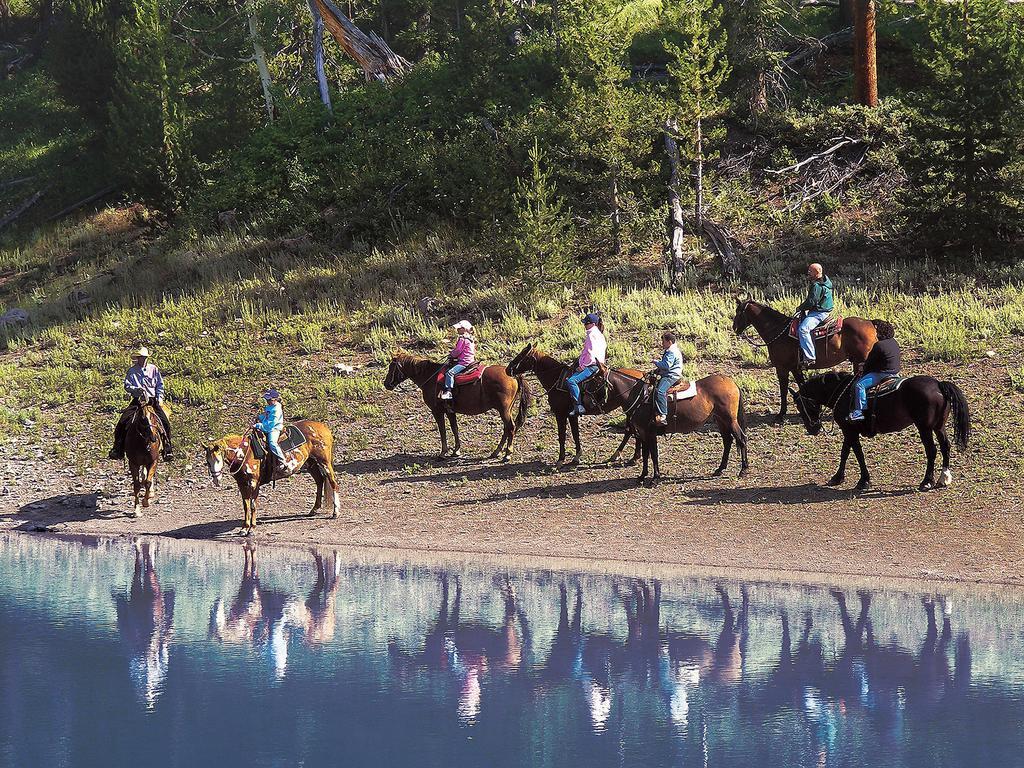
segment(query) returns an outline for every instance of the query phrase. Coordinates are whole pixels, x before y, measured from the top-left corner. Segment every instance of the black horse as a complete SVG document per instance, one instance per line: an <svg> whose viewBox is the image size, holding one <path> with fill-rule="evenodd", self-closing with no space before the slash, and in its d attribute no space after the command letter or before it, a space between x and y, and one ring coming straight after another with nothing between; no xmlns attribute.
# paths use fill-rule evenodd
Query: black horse
<svg viewBox="0 0 1024 768"><path fill-rule="evenodd" d="M925 491L936 487L934 475L936 454L935 437L942 452L943 465L938 487L948 486L952 480L950 466L950 442L946 433L946 421L952 412L955 442L961 450L966 450L971 430L970 413L965 395L955 384L928 376L915 376L908 379L895 391L873 400L873 411L864 421L849 421L854 377L848 374L830 373L810 378L797 389L791 390L808 433L815 436L822 431L821 411L823 407L831 408L835 421L843 431L844 439L838 470L829 482L830 487L843 484L846 464L852 447L862 473L855 490L862 491L870 487L870 480L863 453L861 437L872 437L876 434L898 432L912 425L917 427L927 455L927 470L918 490Z"/></svg>

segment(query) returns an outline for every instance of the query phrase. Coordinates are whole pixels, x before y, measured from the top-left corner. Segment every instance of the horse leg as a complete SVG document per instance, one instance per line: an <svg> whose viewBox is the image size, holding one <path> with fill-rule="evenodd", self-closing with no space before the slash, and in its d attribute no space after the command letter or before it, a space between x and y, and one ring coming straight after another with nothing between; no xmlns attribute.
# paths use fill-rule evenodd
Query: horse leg
<svg viewBox="0 0 1024 768"><path fill-rule="evenodd" d="M657 434L656 432L651 435L651 456L653 467L653 481L656 482L661 479L661 476L659 464L659 447Z"/></svg>
<svg viewBox="0 0 1024 768"><path fill-rule="evenodd" d="M632 436L632 430L627 423L624 435L618 447L606 463L612 464L617 462L621 459L621 455L627 443ZM637 445L637 451L639 448Z"/></svg>
<svg viewBox="0 0 1024 768"><path fill-rule="evenodd" d="M254 533L257 525L257 505L258 495L256 495L250 500L251 512L251 517L250 534ZM258 494L258 488L256 493Z"/></svg>
<svg viewBox="0 0 1024 768"><path fill-rule="evenodd" d="M308 514L313 515L321 509L322 505L325 480L323 473L320 468L314 460L310 459L307 464L307 471L314 480L316 484L316 495L314 503Z"/></svg>
<svg viewBox="0 0 1024 768"><path fill-rule="evenodd" d="M842 485L845 479L845 472L847 463L852 445L848 437L844 436L844 441L841 450L841 456L839 466L836 472L826 485L833 487Z"/></svg>
<svg viewBox="0 0 1024 768"><path fill-rule="evenodd" d="M461 443L459 435L457 420L457 416L454 411L450 411L447 415L448 421L450 425L454 441L454 446L451 455L452 458L461 457Z"/></svg>
<svg viewBox="0 0 1024 768"><path fill-rule="evenodd" d="M738 421L734 421L732 427L733 435L740 452L741 460L741 469L739 475L742 479L748 473L749 467L747 451L747 439L746 434L743 430Z"/></svg>
<svg viewBox="0 0 1024 768"><path fill-rule="evenodd" d="M950 485L952 481L952 474L950 468L950 443L945 430L945 425L941 424L935 431L935 434L938 439L940 449L942 454L943 462L942 470L939 481L937 483L937 487L946 487Z"/></svg>
<svg viewBox="0 0 1024 768"><path fill-rule="evenodd" d="M559 445L559 455L557 464L561 464L565 461L566 453L567 427L568 418L564 415L560 414L556 414L556 421L558 433Z"/></svg>
<svg viewBox="0 0 1024 768"><path fill-rule="evenodd" d="M935 487L934 478L934 468L937 451L931 428L925 427L919 427L919 435L926 451L927 463L926 474L919 487L920 492L930 490Z"/></svg>
<svg viewBox="0 0 1024 768"><path fill-rule="evenodd" d="M730 429L720 428L720 433L723 443L723 454L721 462L719 466L713 473L712 477L717 477L721 476L727 467L733 441L734 437Z"/></svg>
<svg viewBox="0 0 1024 768"><path fill-rule="evenodd" d="M155 496L156 480L156 463L145 470L145 480L143 486L144 492L142 500L142 508L147 509Z"/></svg>
<svg viewBox="0 0 1024 768"><path fill-rule="evenodd" d="M441 451L438 458L442 460L446 458L448 453L447 435L445 425L445 415L443 411L439 410L433 413L438 431L441 445Z"/></svg>
<svg viewBox="0 0 1024 768"><path fill-rule="evenodd" d="M340 510L340 494L336 477L333 465L329 461L325 464L324 473L332 492L333 508L331 518L337 518Z"/></svg>
<svg viewBox="0 0 1024 768"><path fill-rule="evenodd" d="M780 411L776 418L776 424L783 424L787 416L789 392L788 387L790 374L789 370L778 366L776 370L780 391Z"/></svg>
<svg viewBox="0 0 1024 768"><path fill-rule="evenodd" d="M140 515L141 507L142 481L141 476L145 469L141 466L130 467L133 487L133 507L132 511L128 513L128 517L136 518Z"/></svg>
<svg viewBox="0 0 1024 768"><path fill-rule="evenodd" d="M574 442L575 454L573 458L570 462L570 466L576 466L580 463L582 451L582 448L579 429L579 418L574 418L569 420L569 424Z"/></svg>
<svg viewBox="0 0 1024 768"><path fill-rule="evenodd" d="M861 492L871 488L871 484L859 435L855 434L850 437L852 444L852 449L860 467L861 474L860 479L855 487L856 491Z"/></svg>
<svg viewBox="0 0 1024 768"><path fill-rule="evenodd" d="M650 448L647 440L645 436L639 436L642 453L643 466L642 471L638 479L641 486L644 482L648 474L650 454Z"/></svg>

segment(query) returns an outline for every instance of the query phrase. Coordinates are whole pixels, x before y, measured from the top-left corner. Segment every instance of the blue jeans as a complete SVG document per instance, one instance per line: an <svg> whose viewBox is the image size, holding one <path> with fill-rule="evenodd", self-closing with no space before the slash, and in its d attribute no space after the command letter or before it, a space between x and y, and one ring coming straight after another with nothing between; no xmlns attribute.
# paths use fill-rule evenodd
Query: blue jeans
<svg viewBox="0 0 1024 768"><path fill-rule="evenodd" d="M280 429L274 429L267 433L266 432L268 445L271 452L279 459L283 462L285 460L285 456L278 444L278 441L281 431Z"/></svg>
<svg viewBox="0 0 1024 768"><path fill-rule="evenodd" d="M801 320L798 326L798 333L800 348L805 359L811 362L816 361L816 355L814 342L810 333L820 325L830 316L830 312L818 311L811 311Z"/></svg>
<svg viewBox="0 0 1024 768"><path fill-rule="evenodd" d="M897 375L891 372L873 372L862 375L854 384L854 410L863 412L867 406L867 390L876 385L884 381Z"/></svg>
<svg viewBox="0 0 1024 768"><path fill-rule="evenodd" d="M670 376L662 376L659 380L656 386L655 397L655 405L658 413L663 416L667 416L668 410L667 392L677 380Z"/></svg>
<svg viewBox="0 0 1024 768"><path fill-rule="evenodd" d="M580 406L580 384L595 374L599 369L597 365L592 365L574 373L567 378L567 387L576 405Z"/></svg>
<svg viewBox="0 0 1024 768"><path fill-rule="evenodd" d="M444 390L452 390L454 387L455 379L456 375L463 372L469 366L458 364L456 364L447 369L444 376Z"/></svg>

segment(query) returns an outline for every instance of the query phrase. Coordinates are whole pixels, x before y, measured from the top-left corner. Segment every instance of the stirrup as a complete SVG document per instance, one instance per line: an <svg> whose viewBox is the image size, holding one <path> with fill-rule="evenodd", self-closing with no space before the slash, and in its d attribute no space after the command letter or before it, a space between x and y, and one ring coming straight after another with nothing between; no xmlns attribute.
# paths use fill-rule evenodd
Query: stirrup
<svg viewBox="0 0 1024 768"><path fill-rule="evenodd" d="M108 454L108 459L113 460L123 460L124 456L124 451L116 448L112 448Z"/></svg>

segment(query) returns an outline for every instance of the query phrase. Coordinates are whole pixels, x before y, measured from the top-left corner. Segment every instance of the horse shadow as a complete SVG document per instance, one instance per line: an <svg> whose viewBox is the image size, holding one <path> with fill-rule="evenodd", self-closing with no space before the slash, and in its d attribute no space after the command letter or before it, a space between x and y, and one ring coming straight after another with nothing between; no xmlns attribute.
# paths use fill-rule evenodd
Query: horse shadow
<svg viewBox="0 0 1024 768"><path fill-rule="evenodd" d="M34 532L47 532L55 525L80 522L97 519L112 519L122 517L124 513L118 512L99 513L99 495L93 492L86 493L59 494L45 499L35 500L19 507L15 512L0 516L0 520L22 521L14 530Z"/></svg>
<svg viewBox="0 0 1024 768"><path fill-rule="evenodd" d="M236 517L227 519L194 524L164 531L158 535L181 539L199 539L232 538L229 534L235 532L236 537L242 535L238 533L241 523ZM260 517L259 522L260 526L276 523L291 522L310 519L308 515L300 514L293 514L270 517Z"/></svg>
<svg viewBox="0 0 1024 768"><path fill-rule="evenodd" d="M486 464L470 467L463 463L448 464L448 471L387 478L381 481L382 485L401 483L419 483L444 484L451 481L510 480L526 475L542 474L552 466L538 460L513 464Z"/></svg>
<svg viewBox="0 0 1024 768"><path fill-rule="evenodd" d="M388 457L361 459L334 463L334 472L359 476L403 469L411 464L432 464L437 457L400 452Z"/></svg>
<svg viewBox="0 0 1024 768"><path fill-rule="evenodd" d="M546 486L538 486L506 492L497 491L486 496L478 498L458 499L442 504L446 507L458 507L527 499L576 499L591 495L631 490L637 487L636 478L620 478L618 479L604 479L575 483Z"/></svg>
<svg viewBox="0 0 1024 768"><path fill-rule="evenodd" d="M744 486L733 488L694 488L686 491L686 500L680 500L682 504L689 506L704 506L718 504L802 504L810 502L833 501L845 500L850 498L852 491L809 483L790 486Z"/></svg>

